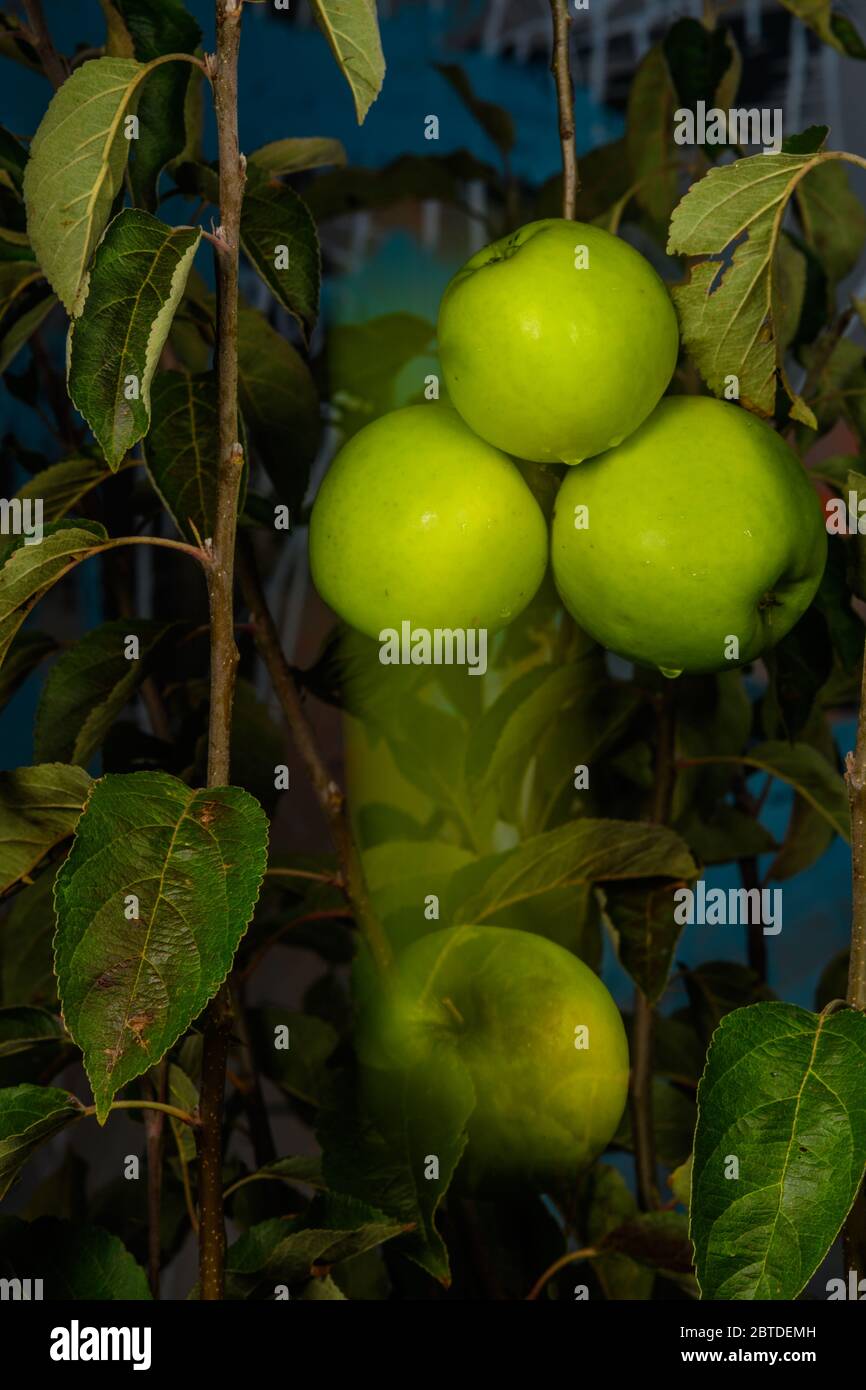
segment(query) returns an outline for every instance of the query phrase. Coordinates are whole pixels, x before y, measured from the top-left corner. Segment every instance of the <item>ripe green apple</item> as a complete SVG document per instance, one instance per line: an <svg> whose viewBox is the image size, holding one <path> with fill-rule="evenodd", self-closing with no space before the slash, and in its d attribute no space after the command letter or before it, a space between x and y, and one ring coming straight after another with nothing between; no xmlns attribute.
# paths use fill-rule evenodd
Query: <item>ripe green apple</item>
<svg viewBox="0 0 866 1390"><path fill-rule="evenodd" d="M473 434L454 410L439 402L398 409L363 428L338 452L322 484L313 509L310 528L310 561L314 581L321 596L348 624L373 637L408 620L416 628L496 629L509 623L531 601L547 569L548 531L540 508L513 461Z"/></svg>
<svg viewBox="0 0 866 1390"><path fill-rule="evenodd" d="M672 376L678 353L678 321L665 285L647 261L627 243L597 227L559 218L533 222L477 252L453 278L442 297L438 325L439 351L444 378L451 402L478 435L515 456L535 461L573 464L615 445L636 429L657 404Z"/></svg>
<svg viewBox="0 0 866 1390"><path fill-rule="evenodd" d="M439 1054L435 1049L453 1050L469 1072L476 1094L460 1176L464 1188L488 1191L525 1186L538 1190L554 1179L571 1177L596 1158L614 1135L626 1102L629 1069L628 1044L618 1008L602 983L585 964L556 943L522 930L463 924L424 935L398 955L392 979L369 1000L359 1026L359 1053L366 1066L367 1092L374 1106L394 1106L399 1072ZM454 1070L433 1065L431 1072L441 1087L454 1086Z"/></svg>
<svg viewBox="0 0 866 1390"><path fill-rule="evenodd" d="M563 602L580 626L601 644L624 657L669 673L718 671L753 660L788 632L810 603L823 575L828 543L820 504L798 458L771 427L736 405L705 397L680 396L664 399L642 427L619 446L567 475L556 498L552 531L552 562L555 581Z"/></svg>

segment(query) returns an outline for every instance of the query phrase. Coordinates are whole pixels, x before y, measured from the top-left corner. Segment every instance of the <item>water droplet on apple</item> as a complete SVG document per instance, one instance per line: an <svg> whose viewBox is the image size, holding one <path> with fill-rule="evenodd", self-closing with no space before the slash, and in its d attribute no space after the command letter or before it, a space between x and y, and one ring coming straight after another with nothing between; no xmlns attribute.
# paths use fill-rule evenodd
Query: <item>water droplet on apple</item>
<svg viewBox="0 0 866 1390"><path fill-rule="evenodd" d="M682 673L682 669L660 667L658 668L663 676L670 679L678 678Z"/></svg>

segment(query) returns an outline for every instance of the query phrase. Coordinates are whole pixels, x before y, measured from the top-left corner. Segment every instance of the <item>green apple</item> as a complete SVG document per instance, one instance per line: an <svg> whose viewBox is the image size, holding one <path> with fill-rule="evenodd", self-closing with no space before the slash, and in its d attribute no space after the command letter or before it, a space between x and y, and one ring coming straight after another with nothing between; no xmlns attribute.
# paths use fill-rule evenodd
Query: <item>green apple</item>
<svg viewBox="0 0 866 1390"><path fill-rule="evenodd" d="M367 1092L374 1106L394 1106L400 1072L451 1050L467 1069L476 1094L460 1176L464 1188L489 1191L525 1186L540 1189L554 1180L572 1178L604 1149L616 1131L627 1097L629 1062L627 1040L617 1006L597 976L570 952L541 936L514 929L463 924L422 936L398 956L392 977L362 1012L358 1034L360 1055L366 1066ZM442 1087L454 1086L454 1069L433 1064L430 1071Z"/></svg>
<svg viewBox="0 0 866 1390"><path fill-rule="evenodd" d="M753 660L785 635L812 601L824 571L827 540L820 503L797 456L769 426L738 406L707 397L667 397L638 431L619 446L566 476L556 499L552 532L552 571L562 600L579 625L605 647L629 659L670 673L718 671Z"/></svg>
<svg viewBox="0 0 866 1390"><path fill-rule="evenodd" d="M373 638L408 621L417 629L495 629L506 625L528 604L541 583L547 566L548 535L542 511L512 460L474 435L454 410L439 402L404 408L383 416L354 435L335 457L316 498L310 524L310 561L314 581L321 596L347 623Z"/></svg>
<svg viewBox="0 0 866 1390"><path fill-rule="evenodd" d="M559 219L533 222L476 253L449 283L441 302L438 326L440 360L450 400L473 430L484 439L516 456L535 461L573 464L615 445L636 429L654 408L670 381L678 356L678 321L665 285L648 262L626 242L595 226Z"/></svg>

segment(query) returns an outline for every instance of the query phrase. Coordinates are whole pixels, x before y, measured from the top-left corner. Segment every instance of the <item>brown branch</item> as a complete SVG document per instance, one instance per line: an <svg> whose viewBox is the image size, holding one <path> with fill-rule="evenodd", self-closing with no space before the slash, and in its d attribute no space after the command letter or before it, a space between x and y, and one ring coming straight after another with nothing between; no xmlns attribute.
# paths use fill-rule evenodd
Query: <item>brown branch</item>
<svg viewBox="0 0 866 1390"><path fill-rule="evenodd" d="M371 903L360 857L351 829L344 794L325 766L319 753L314 734L302 705L291 668L282 650L279 637L262 588L251 540L246 534L240 534L238 550L238 567L242 591L253 620L255 640L299 753L305 765L321 808L327 820L339 863L346 894L379 972L386 973L391 961L391 950Z"/></svg>
<svg viewBox="0 0 866 1390"><path fill-rule="evenodd" d="M56 90L66 81L68 74L66 62L55 49L43 11L42 0L24 0L28 23L44 74Z"/></svg>
<svg viewBox="0 0 866 1390"><path fill-rule="evenodd" d="M148 1242L148 1280L153 1299L158 1300L160 1296L162 1167L165 1111L146 1109L143 1116L146 1140L147 1172ZM168 1066L167 1059L163 1059L154 1070L152 1088L154 1097L158 1102L165 1103L167 1099Z"/></svg>
<svg viewBox="0 0 866 1390"><path fill-rule="evenodd" d="M211 563L207 571L211 643L211 660L207 782L210 787L229 783L232 709L238 655L234 637L233 610L234 557L238 494L243 458L238 439L237 391L238 289L238 260L245 163L239 152L237 117L238 95L237 77L241 8L237 0L216 0L217 49L213 70L214 101L218 136L221 226L225 249L215 256L217 287L218 469L215 529L210 545ZM225 1238L222 1171L222 1127L225 1084L232 1015L229 987L224 984L211 1004L205 1024L200 1101L202 1127L199 1140L199 1277L201 1300L221 1300L224 1290Z"/></svg>
<svg viewBox="0 0 866 1390"><path fill-rule="evenodd" d="M573 221L576 215L576 198L580 187L575 143L574 94L570 70L568 0L550 0L554 35L551 68L555 81L559 119L559 132L562 155L563 175L562 216Z"/></svg>
<svg viewBox="0 0 866 1390"><path fill-rule="evenodd" d="M852 851L852 922L847 997L849 1005L866 1012L866 654L864 654L860 704L855 749L846 756L846 775L851 819ZM844 1228L845 1269L855 1269L858 1280L866 1276L866 1184L859 1192Z"/></svg>

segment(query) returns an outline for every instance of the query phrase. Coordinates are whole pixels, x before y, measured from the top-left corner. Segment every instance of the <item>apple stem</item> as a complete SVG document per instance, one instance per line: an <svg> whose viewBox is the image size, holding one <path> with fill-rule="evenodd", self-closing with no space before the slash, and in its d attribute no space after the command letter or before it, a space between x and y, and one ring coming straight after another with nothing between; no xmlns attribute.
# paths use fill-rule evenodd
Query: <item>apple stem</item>
<svg viewBox="0 0 866 1390"><path fill-rule="evenodd" d="M554 39L552 53L551 70L555 80L559 119L559 133L562 152L563 178L562 215L569 220L576 220L576 200L580 185L575 143L574 94L570 68L569 28L571 21L568 11L568 0L550 0L553 22Z"/></svg>

